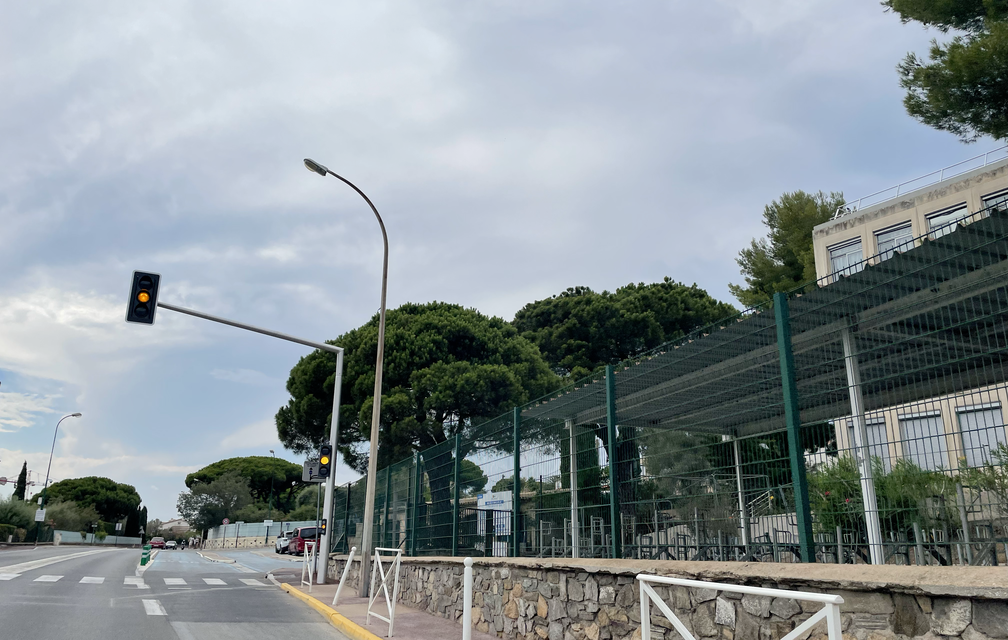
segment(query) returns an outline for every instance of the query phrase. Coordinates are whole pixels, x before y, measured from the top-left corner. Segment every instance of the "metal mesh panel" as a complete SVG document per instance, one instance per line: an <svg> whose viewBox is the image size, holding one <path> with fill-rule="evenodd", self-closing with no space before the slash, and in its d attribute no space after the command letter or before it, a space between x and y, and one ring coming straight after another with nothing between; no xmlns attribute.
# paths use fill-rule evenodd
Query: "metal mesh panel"
<svg viewBox="0 0 1008 640"><path fill-rule="evenodd" d="M827 278L775 299L774 304L744 312L479 425L460 429L460 435L379 473L376 500L376 534L390 546L406 544L409 553L652 558L690 560L873 562L928 564L1004 564L1008 558L1008 451L1004 411L1008 398L1008 212L993 207L956 221L954 228L919 238L845 269L845 276Z"/></svg>

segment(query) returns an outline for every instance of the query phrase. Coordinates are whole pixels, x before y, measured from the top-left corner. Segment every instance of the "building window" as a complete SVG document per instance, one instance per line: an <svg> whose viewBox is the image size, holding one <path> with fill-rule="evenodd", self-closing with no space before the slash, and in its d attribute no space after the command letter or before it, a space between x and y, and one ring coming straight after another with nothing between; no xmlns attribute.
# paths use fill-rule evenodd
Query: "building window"
<svg viewBox="0 0 1008 640"><path fill-rule="evenodd" d="M904 454L919 467L926 470L949 469L948 455L942 419L940 413L933 414L899 416L899 421Z"/></svg>
<svg viewBox="0 0 1008 640"><path fill-rule="evenodd" d="M831 264L831 272L835 278L841 276L850 275L859 271L864 268L861 239L855 241L829 248L829 253Z"/></svg>
<svg viewBox="0 0 1008 640"><path fill-rule="evenodd" d="M928 225L928 234L931 239L936 239L955 231L958 227L969 215L967 205L963 204L948 210L933 214L927 217Z"/></svg>
<svg viewBox="0 0 1008 640"><path fill-rule="evenodd" d="M965 458L969 467L977 467L991 461L990 452L999 446L1007 444L1002 414L1001 405L980 407L966 407L957 409L958 420L963 443Z"/></svg>
<svg viewBox="0 0 1008 640"><path fill-rule="evenodd" d="M866 427L870 457L879 459L886 473L891 472L891 462L888 444L886 434L886 425L884 419L873 418L866 418ZM852 449L855 445L854 430L853 424L848 424L848 434Z"/></svg>
<svg viewBox="0 0 1008 640"><path fill-rule="evenodd" d="M1004 191L997 193L988 195L983 197L983 205L985 209L994 209L988 212L988 214L995 211L1003 213L1008 211L1008 191Z"/></svg>
<svg viewBox="0 0 1008 640"><path fill-rule="evenodd" d="M904 251L913 247L914 243L911 224L907 224L876 233L877 250L879 255L879 260L885 260L890 258L897 251Z"/></svg>

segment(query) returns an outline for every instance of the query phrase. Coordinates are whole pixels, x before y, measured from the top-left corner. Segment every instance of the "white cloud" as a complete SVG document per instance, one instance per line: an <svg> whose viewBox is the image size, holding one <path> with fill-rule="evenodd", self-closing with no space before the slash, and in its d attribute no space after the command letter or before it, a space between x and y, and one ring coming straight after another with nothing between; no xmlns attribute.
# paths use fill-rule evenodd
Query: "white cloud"
<svg viewBox="0 0 1008 640"><path fill-rule="evenodd" d="M0 433L16 431L31 426L40 414L49 414L57 412L52 408L52 404L60 396L29 394L14 392L0 392Z"/></svg>
<svg viewBox="0 0 1008 640"><path fill-rule="evenodd" d="M284 383L280 380L270 377L258 371L247 369L236 369L232 370L214 369L209 374L216 379L228 381L246 385L257 386L273 386Z"/></svg>
<svg viewBox="0 0 1008 640"><path fill-rule="evenodd" d="M232 432L221 440L219 446L220 450L226 452L257 448L266 450L272 447L276 449L282 449L279 443L275 423L270 419L266 419L246 425Z"/></svg>

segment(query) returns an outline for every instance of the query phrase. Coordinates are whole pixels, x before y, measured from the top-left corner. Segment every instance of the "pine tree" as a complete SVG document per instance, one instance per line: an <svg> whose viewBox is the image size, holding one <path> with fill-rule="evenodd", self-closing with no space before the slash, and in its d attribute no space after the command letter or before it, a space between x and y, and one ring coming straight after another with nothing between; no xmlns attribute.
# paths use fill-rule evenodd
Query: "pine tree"
<svg viewBox="0 0 1008 640"><path fill-rule="evenodd" d="M18 478L13 496L18 499L23 501L25 499L25 495L27 483L27 463L25 462Z"/></svg>

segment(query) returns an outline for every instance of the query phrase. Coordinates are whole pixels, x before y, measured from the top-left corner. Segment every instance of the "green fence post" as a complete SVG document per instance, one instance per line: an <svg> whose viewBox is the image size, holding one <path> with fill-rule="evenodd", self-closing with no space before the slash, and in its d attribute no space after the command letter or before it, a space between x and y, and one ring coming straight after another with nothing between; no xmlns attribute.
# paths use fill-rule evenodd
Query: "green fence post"
<svg viewBox="0 0 1008 640"><path fill-rule="evenodd" d="M420 475L419 452L414 452L413 456L414 460L414 466L412 494L412 506L410 516L409 547L409 556L416 556L416 536L418 525L418 505L420 493L419 487L420 481Z"/></svg>
<svg viewBox="0 0 1008 640"><path fill-rule="evenodd" d="M787 295L783 293L774 293L774 304L778 347L782 378L783 394L794 496L800 551L803 562L815 562L815 557L804 456L800 436L801 427L794 361L792 346L788 302Z"/></svg>
<svg viewBox="0 0 1008 640"><path fill-rule="evenodd" d="M460 466L461 460L459 455L460 451L460 442L461 438L460 434L456 434L454 446L454 497L452 519L452 540L451 544L452 552L452 556L457 556L458 548L459 523L460 513L459 505L460 495Z"/></svg>
<svg viewBox="0 0 1008 640"><path fill-rule="evenodd" d="M611 551L613 559L621 557L621 527L619 521L620 514L618 499L616 428L616 398L613 366L606 365L606 411L608 442L608 469L609 473L611 534Z"/></svg>
<svg viewBox="0 0 1008 640"><path fill-rule="evenodd" d="M381 528L381 536L382 544L388 547L389 543L387 539L389 497L390 489L391 465L385 468L386 474L386 481L383 512L383 520Z"/></svg>
<svg viewBox="0 0 1008 640"><path fill-rule="evenodd" d="M520 527L520 507L521 479L520 475L521 471L520 460L520 432L521 412L520 408L515 407L513 411L513 439L514 461L514 484L513 507L512 537L513 541L512 550L512 556L517 558L520 554L519 541Z"/></svg>

